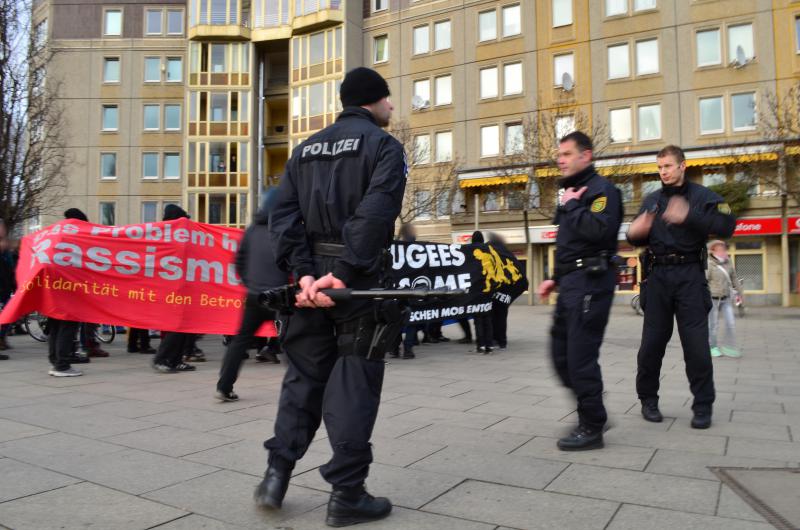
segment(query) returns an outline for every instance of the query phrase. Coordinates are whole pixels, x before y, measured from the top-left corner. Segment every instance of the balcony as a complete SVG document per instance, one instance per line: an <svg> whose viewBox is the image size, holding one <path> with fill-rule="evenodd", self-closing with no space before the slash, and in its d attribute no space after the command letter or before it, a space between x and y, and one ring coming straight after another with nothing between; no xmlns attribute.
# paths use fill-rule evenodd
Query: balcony
<svg viewBox="0 0 800 530"><path fill-rule="evenodd" d="M344 19L344 13L341 4L341 0L295 0L294 11L294 17L292 21L292 27L295 33L312 31L341 24Z"/></svg>
<svg viewBox="0 0 800 530"><path fill-rule="evenodd" d="M189 0L189 16L188 39L219 40L249 40L251 36L251 16L249 0Z"/></svg>
<svg viewBox="0 0 800 530"><path fill-rule="evenodd" d="M290 0L254 0L253 7L254 12L252 38L253 41L263 41L288 39L291 37L292 29L291 25Z"/></svg>

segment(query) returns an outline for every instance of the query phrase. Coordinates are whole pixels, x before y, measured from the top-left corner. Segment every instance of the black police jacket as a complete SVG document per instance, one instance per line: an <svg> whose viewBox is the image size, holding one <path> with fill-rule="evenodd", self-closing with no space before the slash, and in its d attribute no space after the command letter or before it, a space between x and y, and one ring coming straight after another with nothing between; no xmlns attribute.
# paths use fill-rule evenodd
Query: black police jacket
<svg viewBox="0 0 800 530"><path fill-rule="evenodd" d="M236 269L249 294L257 295L266 290L288 284L288 274L278 268L275 262L273 250L269 242L268 220L269 216L267 211L259 210L256 215L253 223L246 229L236 254L235 261Z"/></svg>
<svg viewBox="0 0 800 530"><path fill-rule="evenodd" d="M382 252L391 242L395 221L400 212L406 182L407 168L403 145L378 126L369 111L360 107L346 107L334 124L313 135L294 149L279 187L277 203L271 213L270 233L278 266L283 270L293 272L296 278L313 274L313 242L338 242L344 244L344 252L335 262L332 273L346 284L359 275L377 273L382 260Z"/></svg>
<svg viewBox="0 0 800 530"><path fill-rule="evenodd" d="M650 194L644 199L639 213L648 212L657 213L648 237L640 240L635 240L628 237L628 241L635 246L648 246L654 254L693 254L703 250L710 235L722 238L728 238L734 233L736 221L728 206L721 197L704 186L686 180L680 187L665 187ZM675 195L683 196L689 203L690 209L687 218L683 224L669 224L660 217L666 209L670 198Z"/></svg>
<svg viewBox="0 0 800 530"><path fill-rule="evenodd" d="M558 207L554 222L558 225L556 244L556 262L564 264L580 259L599 255L604 251L610 256L617 252L618 234L623 215L621 192L609 181L597 173L593 165L576 174L560 180L559 185L563 188L575 187L579 189L584 186L588 188L579 199L573 199Z"/></svg>

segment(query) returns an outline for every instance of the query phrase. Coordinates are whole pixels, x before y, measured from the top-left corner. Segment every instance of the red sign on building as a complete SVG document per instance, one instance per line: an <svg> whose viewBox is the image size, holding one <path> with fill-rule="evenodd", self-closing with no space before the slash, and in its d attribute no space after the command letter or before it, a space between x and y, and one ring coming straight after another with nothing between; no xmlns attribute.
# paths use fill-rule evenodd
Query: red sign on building
<svg viewBox="0 0 800 530"><path fill-rule="evenodd" d="M777 235L781 234L781 218L777 217L771 217L767 218L744 218L737 221L734 237L739 236L766 235ZM792 234L800 234L800 217L790 217L788 220L788 231Z"/></svg>

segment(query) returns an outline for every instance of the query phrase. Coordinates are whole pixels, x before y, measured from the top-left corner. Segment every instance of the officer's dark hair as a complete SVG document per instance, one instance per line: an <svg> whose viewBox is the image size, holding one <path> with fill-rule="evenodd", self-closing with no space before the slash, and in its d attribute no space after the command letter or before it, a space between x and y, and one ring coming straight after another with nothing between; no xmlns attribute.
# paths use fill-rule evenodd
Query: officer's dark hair
<svg viewBox="0 0 800 530"><path fill-rule="evenodd" d="M667 156L673 156L678 164L684 163L686 159L683 149L677 146L673 145L668 145L663 148L657 153L657 158L663 158Z"/></svg>
<svg viewBox="0 0 800 530"><path fill-rule="evenodd" d="M589 136L584 133L580 131L573 131L560 139L559 144L569 141L574 141L576 145L581 152L588 150L593 150L593 146L592 141Z"/></svg>

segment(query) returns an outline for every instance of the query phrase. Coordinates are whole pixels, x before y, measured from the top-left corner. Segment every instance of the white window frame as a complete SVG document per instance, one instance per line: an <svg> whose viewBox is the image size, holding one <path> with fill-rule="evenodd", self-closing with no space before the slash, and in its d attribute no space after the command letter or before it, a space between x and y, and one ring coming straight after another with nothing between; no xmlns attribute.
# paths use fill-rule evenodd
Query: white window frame
<svg viewBox="0 0 800 530"><path fill-rule="evenodd" d="M656 75L660 73L660 46L658 38L648 38L635 41L636 47L636 76L638 77L652 75ZM640 53L639 46L654 43L655 43L656 52L655 59L655 70L649 71L640 71L640 66L639 57Z"/></svg>
<svg viewBox="0 0 800 530"><path fill-rule="evenodd" d="M159 201L143 200L145 201L140 201L140 218L142 223L151 222L158 222L159 205ZM155 205L155 213L153 221L149 221L145 219L145 204Z"/></svg>
<svg viewBox="0 0 800 530"><path fill-rule="evenodd" d="M165 18L166 22L165 31L168 36L181 36L184 34L185 22L185 9L167 8ZM169 32L169 13L179 13L181 18L181 28L180 32Z"/></svg>
<svg viewBox="0 0 800 530"><path fill-rule="evenodd" d="M108 104L101 104L101 130L104 132L118 132L120 124L120 109L119 104L110 103ZM105 128L105 110L111 108L116 109L116 127L112 128Z"/></svg>
<svg viewBox="0 0 800 530"><path fill-rule="evenodd" d="M378 12L384 11L388 10L389 0L372 0L371 5L373 13ZM383 5L379 7L382 2Z"/></svg>
<svg viewBox="0 0 800 530"><path fill-rule="evenodd" d="M718 27L710 27L706 28L702 28L695 31L695 50L697 67L700 68L722 65L723 52L722 47L722 28ZM711 32L716 32L717 36L717 54L718 60L714 62L710 62L700 63L700 57L699 34L704 33L709 33Z"/></svg>
<svg viewBox="0 0 800 530"><path fill-rule="evenodd" d="M165 34L165 14L163 8L147 8L147 6L144 10L144 34L146 37L155 36L160 36ZM158 12L160 17L160 30L157 32L153 32L149 31L149 14L152 13Z"/></svg>
<svg viewBox="0 0 800 530"><path fill-rule="evenodd" d="M118 176L118 153L114 151L104 151L100 153L99 162L100 160L100 176L101 180L117 180ZM103 175L103 158L108 155L113 156L114 158L114 175L108 175L110 176Z"/></svg>
<svg viewBox="0 0 800 530"><path fill-rule="evenodd" d="M663 136L663 119L662 106L660 102L655 102L653 103L645 103L636 106L636 129L635 131L637 142L644 142L660 140ZM656 107L658 108L658 135L653 137L644 138L642 137L641 114L641 108Z"/></svg>
<svg viewBox="0 0 800 530"><path fill-rule="evenodd" d="M378 36L373 37L373 64L382 64L388 62L389 58L389 39L388 34L376 35ZM378 48L377 44L380 39L385 39L385 45L384 49L385 53L385 58L378 60L377 56Z"/></svg>
<svg viewBox="0 0 800 530"><path fill-rule="evenodd" d="M124 32L124 10L121 8L108 8L103 10L103 37L121 37ZM119 29L119 33L109 33L108 30L108 17L107 19L109 13L119 13L120 20Z"/></svg>
<svg viewBox="0 0 800 530"><path fill-rule="evenodd" d="M726 36L728 52L728 62L731 63L736 59L736 50L731 41L731 30L737 28L748 26L750 27L750 46L752 49L752 53L748 56L746 52L746 57L749 61L756 57L755 42L755 28L753 22L743 22L741 23L731 23L726 26Z"/></svg>
<svg viewBox="0 0 800 530"><path fill-rule="evenodd" d="M757 130L758 112L758 103L756 91L745 91L743 92L735 92L730 95L731 123L731 127L734 132L743 132ZM752 95L754 107L753 110L753 120L755 124L743 127L736 127L735 125L736 121L734 99L737 96L743 96L745 95Z"/></svg>
<svg viewBox="0 0 800 530"><path fill-rule="evenodd" d="M522 153L524 150L524 126L522 122L510 122L504 124L503 151L505 155L514 155ZM510 150L509 141L509 136L508 132L511 127L520 127L520 145L515 150Z"/></svg>
<svg viewBox="0 0 800 530"><path fill-rule="evenodd" d="M120 84L122 75L121 60L121 56L103 56L103 68L102 72L103 78L103 84ZM109 61L116 61L118 68L118 80L106 80L106 66Z"/></svg>
<svg viewBox="0 0 800 530"><path fill-rule="evenodd" d="M165 69L163 75L165 83L183 83L184 65L183 56L169 56L164 59L163 65ZM178 61L180 64L180 78L176 80L177 79L169 79L169 66L171 61ZM235 49L233 53L236 53Z"/></svg>
<svg viewBox="0 0 800 530"><path fill-rule="evenodd" d="M498 73L499 75L498 67L495 65L479 69L479 96L481 100L485 100L497 98L499 95L499 84ZM488 73L492 70L494 70L494 93L484 93L490 86L484 86L484 73Z"/></svg>
<svg viewBox="0 0 800 530"><path fill-rule="evenodd" d="M713 96L699 97L697 101L698 123L701 136L706 135L720 134L725 132L726 123L725 122L725 98L721 95L711 95ZM711 100L714 99L718 99L720 103L720 129L703 130L702 113L700 107L703 100Z"/></svg>
<svg viewBox="0 0 800 530"><path fill-rule="evenodd" d="M521 4L517 3L515 4L511 4L505 5L501 7L501 15L502 33L502 37L505 38L516 36L522 34L522 23L523 21L521 8ZM519 27L519 31L515 33L506 33L506 15L508 11L516 9L518 13Z"/></svg>
<svg viewBox="0 0 800 530"><path fill-rule="evenodd" d="M574 24L574 17L573 0L551 0L552 24L552 28L565 27ZM557 4L564 4L560 7L568 6L568 17L565 15L561 15L557 22L556 14L557 8Z"/></svg>
<svg viewBox="0 0 800 530"><path fill-rule="evenodd" d="M487 158L499 156L500 152L500 132L499 125L495 124L488 124L480 127L480 158ZM484 131L494 129L496 133L496 143L497 147L494 152L485 152Z"/></svg>
<svg viewBox="0 0 800 530"><path fill-rule="evenodd" d="M150 103L145 103L142 107L143 129L146 132L155 132L160 131L161 127L161 114L162 110L160 104ZM147 128L146 110L149 108L155 108L157 121L156 127Z"/></svg>
<svg viewBox="0 0 800 530"><path fill-rule="evenodd" d="M624 9L620 11L610 12L609 5L609 0L603 0L604 6L604 15L606 18L626 16L629 12L629 0L622 0L624 4Z"/></svg>
<svg viewBox="0 0 800 530"><path fill-rule="evenodd" d="M413 160L414 165L430 164L431 156L431 151L430 134L425 133L423 134L414 135L413 140L414 155ZM421 144L427 143L426 149L423 150Z"/></svg>
<svg viewBox="0 0 800 530"><path fill-rule="evenodd" d="M428 102L428 106L418 109L413 110L422 110L430 107L432 102L431 91L431 83L429 78L425 78L423 79L417 79L412 82L412 97L420 95L418 92L417 87L421 87L427 85L427 98L423 98Z"/></svg>
<svg viewBox="0 0 800 530"><path fill-rule="evenodd" d="M447 50L452 48L452 21L450 19L437 21L433 23L433 51L440 51ZM448 27L448 38L446 46L440 45L439 40L437 37L437 28L445 25L449 26Z"/></svg>
<svg viewBox="0 0 800 530"><path fill-rule="evenodd" d="M116 225L116 209L117 201L98 201L98 213L99 217L98 222L102 224L103 218L103 205L107 204L112 206L111 210L112 210L114 218L114 222L112 226Z"/></svg>
<svg viewBox="0 0 800 530"><path fill-rule="evenodd" d="M447 75L438 76L434 78L434 105L437 106L449 105L452 104L452 74L445 74ZM445 79L449 79L449 95L447 100L440 100L440 92L439 81Z"/></svg>
<svg viewBox="0 0 800 530"><path fill-rule="evenodd" d="M420 55L424 55L430 53L430 24L420 25L412 27L412 55L416 56ZM418 51L418 34L422 35L424 33L421 31L418 33L418 29L419 30L424 30L426 37L425 49Z"/></svg>
<svg viewBox="0 0 800 530"><path fill-rule="evenodd" d="M182 125L181 127L183 117L182 112L182 105L179 103L165 103L163 106L163 123L165 131L178 131L182 130ZM178 111L178 124L177 128L168 127L167 116L167 107L177 107Z"/></svg>
<svg viewBox="0 0 800 530"><path fill-rule="evenodd" d="M647 0L652 2L654 5L651 7L637 7L637 3L641 0L632 0L633 3L632 8L633 12L643 12L657 10L658 8L658 0Z"/></svg>
<svg viewBox="0 0 800 530"><path fill-rule="evenodd" d="M164 152L161 157L161 173L165 181L166 180L180 180L182 175L181 164L181 153L176 151L175 152L169 151L171 152ZM168 176L166 173L166 166L168 157L173 157L173 156L177 157L177 164L178 174L175 176Z"/></svg>
<svg viewBox="0 0 800 530"><path fill-rule="evenodd" d="M522 61L512 62L503 64L503 96L512 96L519 95L524 93L524 69ZM513 92L509 92L508 87L508 74L509 68L513 68L515 67L519 67L519 89Z"/></svg>
<svg viewBox="0 0 800 530"><path fill-rule="evenodd" d="M570 72L568 72L575 82L575 52L567 52L569 53L564 53L553 55L553 63L554 85L556 87L563 87L563 73L559 77L558 72L557 64L559 58L571 57L571 65Z"/></svg>
<svg viewBox="0 0 800 530"><path fill-rule="evenodd" d="M451 162L453 159L453 135L452 131L439 131L435 133L435 155L434 159L436 163L442 163ZM445 135L449 135L449 156L446 158L442 158L440 152L440 138L445 138Z"/></svg>
<svg viewBox="0 0 800 530"><path fill-rule="evenodd" d="M608 121L609 125L609 135L613 144L631 143L635 138L633 110L631 106L610 108ZM617 140L613 134L613 121L611 116L613 112L618 112L621 111L627 111L628 117L628 127L631 135L626 139Z"/></svg>
<svg viewBox="0 0 800 530"><path fill-rule="evenodd" d="M161 83L163 76L162 70L163 62L162 58L158 56L145 56L143 59L143 83L152 84ZM147 77L148 73L147 70L147 66L148 60L158 60L158 80L148 79Z"/></svg>
<svg viewBox="0 0 800 530"><path fill-rule="evenodd" d="M630 44L627 42L609 45L607 48L607 59L608 67L607 78L608 80L629 79L631 74ZM625 59L626 71L625 75L616 75L612 76L611 67L612 62L611 49L624 48L625 52Z"/></svg>
<svg viewBox="0 0 800 530"><path fill-rule="evenodd" d="M141 178L144 180L157 180L160 176L160 170L161 158L158 152L152 151L143 151L141 158ZM145 157L149 155L155 156L156 164L155 166L156 170L156 176L149 176L145 174L145 170L146 166L145 161Z"/></svg>
<svg viewBox="0 0 800 530"><path fill-rule="evenodd" d="M496 41L498 33L497 30L497 13L496 9L482 11L478 13L478 39L479 43ZM493 35L490 37L483 38L481 35L481 16L490 14L494 16Z"/></svg>

